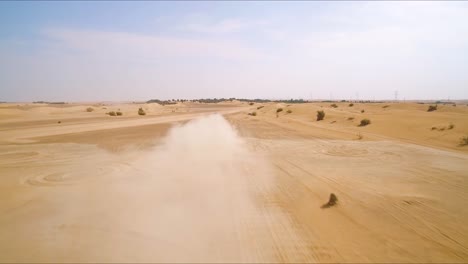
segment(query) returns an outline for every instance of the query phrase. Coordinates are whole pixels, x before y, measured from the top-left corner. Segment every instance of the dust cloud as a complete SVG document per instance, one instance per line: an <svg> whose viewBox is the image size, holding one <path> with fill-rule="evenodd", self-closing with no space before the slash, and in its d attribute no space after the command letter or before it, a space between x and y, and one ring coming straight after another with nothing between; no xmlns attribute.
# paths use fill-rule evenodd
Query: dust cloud
<svg viewBox="0 0 468 264"><path fill-rule="evenodd" d="M278 208L270 208L264 204L264 200L272 188L273 175L266 159L249 151L244 141L238 135L235 129L220 115L212 115L174 126L160 145L132 163L128 169L121 172L124 177L107 187L123 205L112 210L119 212L117 216L119 229L128 230L155 238L151 241L134 241L131 246L138 248L139 254L143 261L223 262L256 261L267 262L278 261L282 243L294 244L299 240L285 217ZM275 234L274 228L281 227L281 233ZM289 251L286 255L297 253Z"/></svg>

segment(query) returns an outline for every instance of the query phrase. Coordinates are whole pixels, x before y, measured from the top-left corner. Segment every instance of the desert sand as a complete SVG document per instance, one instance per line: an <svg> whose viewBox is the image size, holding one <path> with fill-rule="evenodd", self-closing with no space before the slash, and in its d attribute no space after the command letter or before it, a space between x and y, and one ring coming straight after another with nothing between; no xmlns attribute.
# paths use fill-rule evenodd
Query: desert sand
<svg viewBox="0 0 468 264"><path fill-rule="evenodd" d="M63 105L35 104L0 104L0 262L388 262L468 262L468 146L459 146L460 137L468 136L468 105L439 105L438 111L426 112L428 104L402 103L338 103L335 109L328 103L287 104L281 103L250 104L235 101L215 104L181 103L173 105L126 103L71 103ZM339 198L335 206L323 207L332 192ZM316 110L325 110L325 120L316 121ZM358 126L362 118L369 118L372 124L362 127ZM144 117L136 114L140 106L148 113ZM110 111L122 111L122 116L105 115ZM247 115L255 110L257 116Z"/></svg>

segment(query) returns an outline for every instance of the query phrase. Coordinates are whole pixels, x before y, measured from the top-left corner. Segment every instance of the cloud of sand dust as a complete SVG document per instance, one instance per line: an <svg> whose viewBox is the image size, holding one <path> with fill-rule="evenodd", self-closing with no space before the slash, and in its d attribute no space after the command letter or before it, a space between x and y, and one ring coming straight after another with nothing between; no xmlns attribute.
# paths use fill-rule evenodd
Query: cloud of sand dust
<svg viewBox="0 0 468 264"><path fill-rule="evenodd" d="M175 159L189 159L200 162L205 161L213 162L234 160L241 155L246 154L246 149L244 143L235 130L221 115L216 114L193 120L183 125L178 125L172 128L165 139L163 146L158 151L165 151L165 155Z"/></svg>
<svg viewBox="0 0 468 264"><path fill-rule="evenodd" d="M265 250L269 252L273 247L268 226L264 225L268 221L260 197L268 191L272 177L265 159L250 151L243 139L239 137L235 129L220 115L210 115L173 127L160 145L132 164L139 170L132 181L126 181L120 190L127 196L123 199L128 203L125 207L126 215L131 215L131 222L138 222L137 227L144 233L165 239L164 245L158 245L162 249L160 253L166 260L189 261L246 261L273 260L274 256L259 256L256 252ZM176 251L182 249L183 255Z"/></svg>

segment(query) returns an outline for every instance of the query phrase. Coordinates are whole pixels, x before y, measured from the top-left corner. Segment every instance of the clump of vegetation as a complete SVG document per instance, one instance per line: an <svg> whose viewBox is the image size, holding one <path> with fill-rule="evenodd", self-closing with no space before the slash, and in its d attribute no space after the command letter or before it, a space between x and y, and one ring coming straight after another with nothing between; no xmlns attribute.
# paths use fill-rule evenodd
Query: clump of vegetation
<svg viewBox="0 0 468 264"><path fill-rule="evenodd" d="M361 110L361 113L364 113L365 111L366 110Z"/></svg>
<svg viewBox="0 0 468 264"><path fill-rule="evenodd" d="M116 113L117 116L121 116L124 114L122 112L118 111Z"/></svg>
<svg viewBox="0 0 468 264"><path fill-rule="evenodd" d="M318 112L317 110L317 121L319 121L323 120L325 116L325 112L323 110L319 110Z"/></svg>
<svg viewBox="0 0 468 264"><path fill-rule="evenodd" d="M116 116L116 112L112 111L107 113L111 116Z"/></svg>
<svg viewBox="0 0 468 264"><path fill-rule="evenodd" d="M453 124L449 124L448 129L450 130L454 128L456 126Z"/></svg>
<svg viewBox="0 0 468 264"><path fill-rule="evenodd" d="M447 128L444 127L442 127L437 130L442 131L443 131Z"/></svg>
<svg viewBox="0 0 468 264"><path fill-rule="evenodd" d="M436 127L432 127L431 130L436 130L438 128Z"/></svg>
<svg viewBox="0 0 468 264"><path fill-rule="evenodd" d="M283 110L283 108L278 108L276 111L276 117L278 117L280 112L284 111Z"/></svg>
<svg viewBox="0 0 468 264"><path fill-rule="evenodd" d="M248 115L255 116L258 114L255 112L250 112L252 113L248 113Z"/></svg>
<svg viewBox="0 0 468 264"><path fill-rule="evenodd" d="M265 106L258 106L257 109L258 110L263 108Z"/></svg>
<svg viewBox="0 0 468 264"><path fill-rule="evenodd" d="M146 115L146 112L140 107L138 111L138 115Z"/></svg>
<svg viewBox="0 0 468 264"><path fill-rule="evenodd" d="M337 108L338 106L335 104L334 104L329 105L333 108Z"/></svg>
<svg viewBox="0 0 468 264"><path fill-rule="evenodd" d="M427 111L429 112L436 111L438 106L436 105L431 105L429 106Z"/></svg>
<svg viewBox="0 0 468 264"><path fill-rule="evenodd" d="M56 122L59 124L61 124L61 121Z"/></svg>
<svg viewBox="0 0 468 264"><path fill-rule="evenodd" d="M387 108L391 105L385 105L381 108Z"/></svg>
<svg viewBox="0 0 468 264"><path fill-rule="evenodd" d="M85 110L88 112L93 112L94 110L94 108L90 107L89 107Z"/></svg>
<svg viewBox="0 0 468 264"><path fill-rule="evenodd" d="M336 205L338 201L337 196L333 193L331 193L329 199L329 201L325 204L320 207L323 208L328 208L333 206Z"/></svg>
<svg viewBox="0 0 468 264"><path fill-rule="evenodd" d="M354 120L354 117L348 117L347 121L348 120L351 120L349 121Z"/></svg>
<svg viewBox="0 0 468 264"><path fill-rule="evenodd" d="M351 103L350 102L349 107L353 107L354 105L355 104Z"/></svg>
<svg viewBox="0 0 468 264"><path fill-rule="evenodd" d="M368 119L362 119L359 126L366 126L370 124L372 122Z"/></svg>
<svg viewBox="0 0 468 264"><path fill-rule="evenodd" d="M250 102L249 105L254 105L254 102Z"/></svg>
<svg viewBox="0 0 468 264"><path fill-rule="evenodd" d="M464 146L468 145L468 136L464 136L466 137L462 137L460 140L459 146L460 144L460 146Z"/></svg>
<svg viewBox="0 0 468 264"><path fill-rule="evenodd" d="M363 138L363 137L359 132L358 134L357 137L358 135L358 140L364 139Z"/></svg>
<svg viewBox="0 0 468 264"><path fill-rule="evenodd" d="M292 110L288 109L286 112L289 114L292 113Z"/></svg>

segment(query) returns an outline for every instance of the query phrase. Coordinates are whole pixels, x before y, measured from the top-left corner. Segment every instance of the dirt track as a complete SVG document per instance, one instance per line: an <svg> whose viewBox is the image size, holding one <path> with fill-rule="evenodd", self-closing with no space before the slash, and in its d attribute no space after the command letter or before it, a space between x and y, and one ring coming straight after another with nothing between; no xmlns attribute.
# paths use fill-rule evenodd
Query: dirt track
<svg viewBox="0 0 468 264"><path fill-rule="evenodd" d="M286 116L247 117L245 107L194 108L181 106L161 109L161 116L130 117L126 120L106 119L96 113L90 118L84 118L80 108L80 119L70 114L73 110L43 117L44 123L33 124L13 112L2 121L0 153L0 195L0 262L316 262L466 262L468 258L468 229L465 224L468 219L468 157L464 151L451 151L443 147L449 144L441 141L434 146L407 143L411 138L396 140L375 130L364 135L372 140L355 140L355 132L337 127L310 127L301 114ZM327 209L321 208L333 191L339 198L338 205ZM219 115L206 115L213 112L222 112L226 119ZM58 118L66 121L60 126L54 121Z"/></svg>

